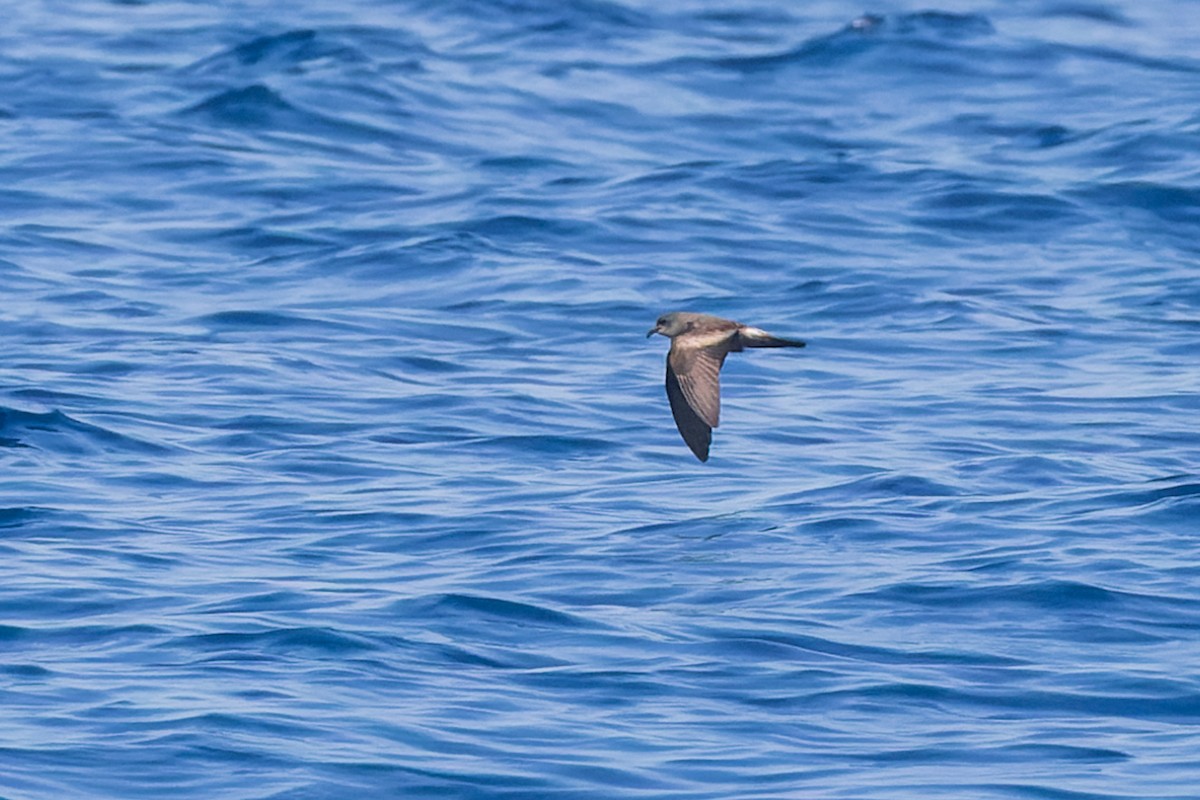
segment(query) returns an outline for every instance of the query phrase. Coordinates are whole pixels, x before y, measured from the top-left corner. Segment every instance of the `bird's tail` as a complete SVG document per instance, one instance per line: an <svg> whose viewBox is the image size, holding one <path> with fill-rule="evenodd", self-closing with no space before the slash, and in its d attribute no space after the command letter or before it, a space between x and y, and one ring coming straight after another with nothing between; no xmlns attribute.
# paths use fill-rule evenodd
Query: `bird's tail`
<svg viewBox="0 0 1200 800"><path fill-rule="evenodd" d="M806 342L799 340L782 338L774 336L760 329L749 327L743 327L738 331L741 344L746 347L761 348L790 347L806 347Z"/></svg>

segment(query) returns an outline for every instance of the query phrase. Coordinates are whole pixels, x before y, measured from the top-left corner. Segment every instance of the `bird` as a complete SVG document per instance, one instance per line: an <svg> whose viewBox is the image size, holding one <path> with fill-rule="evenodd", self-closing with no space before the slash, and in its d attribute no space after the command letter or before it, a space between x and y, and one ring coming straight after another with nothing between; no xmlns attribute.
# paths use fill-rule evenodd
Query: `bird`
<svg viewBox="0 0 1200 800"><path fill-rule="evenodd" d="M672 339L666 361L666 391L678 430L693 454L702 462L708 461L713 429L719 425L720 397L719 373L727 354L749 348L805 347L805 341L777 337L761 329L707 314L678 311L661 315L647 335L647 339L657 333Z"/></svg>

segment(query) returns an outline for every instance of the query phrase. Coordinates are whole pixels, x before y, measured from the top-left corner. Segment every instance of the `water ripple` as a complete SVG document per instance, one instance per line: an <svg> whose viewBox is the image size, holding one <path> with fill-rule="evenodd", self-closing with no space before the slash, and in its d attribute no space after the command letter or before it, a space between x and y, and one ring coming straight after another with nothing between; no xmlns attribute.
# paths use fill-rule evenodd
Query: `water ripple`
<svg viewBox="0 0 1200 800"><path fill-rule="evenodd" d="M976 8L868 8L856 19L831 6L652 4L599 0L371 4L354 1L268 9L220 4L91 3L69 14L13 3L0 34L1 158L0 307L0 617L3 789L19 798L236 797L519 797L1192 798L1200 714L1197 633L1197 398L1197 35L1184 2L1026 3ZM666 342L643 334L669 309L705 310L809 341L805 351L734 353L722 370L722 418L709 463L696 463L678 438L662 386Z"/></svg>

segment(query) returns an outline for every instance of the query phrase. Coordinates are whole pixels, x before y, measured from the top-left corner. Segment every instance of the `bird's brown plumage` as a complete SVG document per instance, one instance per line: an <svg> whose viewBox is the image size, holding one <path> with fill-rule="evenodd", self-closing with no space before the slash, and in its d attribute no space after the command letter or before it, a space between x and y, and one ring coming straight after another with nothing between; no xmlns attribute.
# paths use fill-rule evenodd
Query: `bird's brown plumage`
<svg viewBox="0 0 1200 800"><path fill-rule="evenodd" d="M775 337L759 329L714 316L684 312L673 312L659 318L657 325L647 334L660 333L672 338L666 366L666 391L677 427L685 442L701 462L708 460L712 428L719 426L720 406L720 370L728 353L741 351L746 347L804 347L804 342Z"/></svg>

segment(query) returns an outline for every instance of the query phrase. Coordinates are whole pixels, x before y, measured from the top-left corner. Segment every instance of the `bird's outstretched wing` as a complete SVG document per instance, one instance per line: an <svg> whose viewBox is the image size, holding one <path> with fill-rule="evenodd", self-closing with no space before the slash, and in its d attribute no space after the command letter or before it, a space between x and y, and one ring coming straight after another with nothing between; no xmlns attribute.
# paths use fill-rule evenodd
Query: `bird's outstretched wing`
<svg viewBox="0 0 1200 800"><path fill-rule="evenodd" d="M728 353L752 348L805 347L804 341L774 336L761 329L709 315L683 312L672 312L661 317L648 335L660 333L672 339L666 366L666 389L675 421L685 442L700 461L708 460L713 428L719 425L720 403L720 370Z"/></svg>
<svg viewBox="0 0 1200 800"><path fill-rule="evenodd" d="M713 342L690 341L690 337L680 336L673 341L667 359L666 388L675 421L682 436L695 455L702 461L707 460L711 439L711 430L719 424L720 402L720 390L719 373L729 349L729 340Z"/></svg>
<svg viewBox="0 0 1200 800"><path fill-rule="evenodd" d="M666 373L666 390L677 427L685 442L698 459L703 462L708 460L712 427L699 416L687 400L678 377L668 357Z"/></svg>
<svg viewBox="0 0 1200 800"><path fill-rule="evenodd" d="M683 395L690 407L710 428L719 426L720 396L719 373L729 349L723 343L707 346L692 345L683 337L678 337L673 343L668 355L668 370L674 372Z"/></svg>

